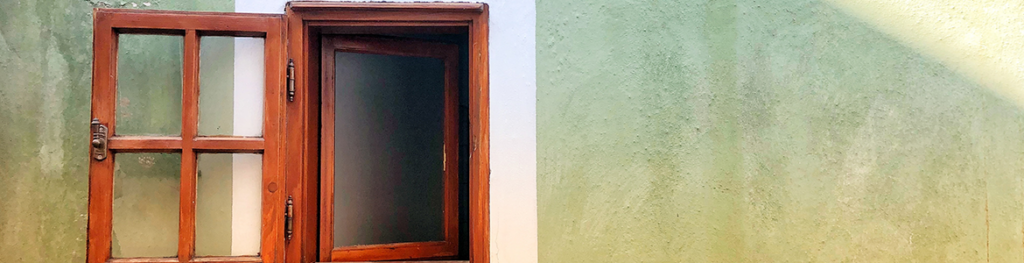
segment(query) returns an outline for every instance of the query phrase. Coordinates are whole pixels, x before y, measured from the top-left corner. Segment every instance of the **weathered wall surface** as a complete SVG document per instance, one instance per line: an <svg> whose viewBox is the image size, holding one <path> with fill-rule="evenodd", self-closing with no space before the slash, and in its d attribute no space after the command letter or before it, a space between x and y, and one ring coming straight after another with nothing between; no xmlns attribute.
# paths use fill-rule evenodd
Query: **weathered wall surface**
<svg viewBox="0 0 1024 263"><path fill-rule="evenodd" d="M985 36L1018 36L1019 27L993 27L1006 24L999 10L1020 15L1020 2L996 6L984 1L819 1L815 0L607 1L537 1L539 258L541 262L1014 262L1023 261L1024 184L1024 110L1007 91L1007 81L1019 89L1023 83L971 69L975 62L1018 73L1023 71L1010 51L1022 49L1017 41L999 42ZM913 29L929 28L929 18L904 17L928 5L954 14L936 17L945 22L967 20L979 30L939 24L932 32ZM955 13L965 9L983 10L978 14ZM895 4L920 3L912 8L901 8ZM976 57L963 51L985 50ZM999 48L982 49L988 41ZM872 18L872 13L896 15Z"/></svg>
<svg viewBox="0 0 1024 263"><path fill-rule="evenodd" d="M0 0L0 112L0 176L0 254L5 262L84 262L87 219L86 215L88 184L87 134L89 122L89 102L91 85L92 7L106 7L214 11L234 11L234 1L208 0L107 1L91 0L60 1L54 0ZM163 53L144 50L131 50L138 55L128 59L130 64L145 61L167 61L173 59ZM142 93L141 97L154 97L163 95ZM126 107L146 107L141 102ZM157 86L170 84L152 83Z"/></svg>

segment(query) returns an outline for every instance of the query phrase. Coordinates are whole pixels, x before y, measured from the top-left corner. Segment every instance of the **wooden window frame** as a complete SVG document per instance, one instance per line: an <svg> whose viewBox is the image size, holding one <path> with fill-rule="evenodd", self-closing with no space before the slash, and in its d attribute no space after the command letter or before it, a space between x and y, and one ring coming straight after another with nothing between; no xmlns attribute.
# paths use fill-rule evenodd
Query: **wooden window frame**
<svg viewBox="0 0 1024 263"><path fill-rule="evenodd" d="M322 36L321 49L322 73L321 94L322 99L320 172L320 222L319 241L321 251L329 251L329 260L337 262L379 260L397 260L421 258L437 258L457 256L459 236L458 207L458 74L458 46L455 45L406 39L348 36ZM334 203L335 117L335 77L332 73L336 70L335 58L337 52L433 58L441 60L444 68L443 107L443 133L444 169L442 173L443 191L443 215L442 240L425 242L409 242L374 244L339 247L334 246Z"/></svg>
<svg viewBox="0 0 1024 263"><path fill-rule="evenodd" d="M304 2L288 2L285 11L289 54L294 65L296 94L294 101L286 104L286 167L287 193L294 198L295 220L293 238L285 245L287 262L330 261L330 251L321 248L318 225L323 204L319 204L320 154L320 80L320 33L333 28L354 31L401 33L423 33L455 30L468 33L469 53L469 173L469 261L473 263L490 263L489 154L488 9L487 4L473 3L390 3Z"/></svg>
<svg viewBox="0 0 1024 263"><path fill-rule="evenodd" d="M469 262L490 263L489 152L488 6L480 3L403 3L289 2L283 15L108 9L94 10L93 85L91 116L108 126L109 152L173 152L182 154L182 189L195 188L196 152L242 153L263 152L262 240L260 257L194 257L194 211L195 191L183 191L180 208L178 258L110 259L114 154L101 161L89 161L89 186L87 263L126 262L315 262L321 257L318 241L319 201L319 119L320 110L319 43L316 39L322 30L329 28L385 33L424 33L465 32L469 39L469 223ZM179 35L184 36L182 137L116 136L115 122L117 37L120 33ZM197 137L198 99L198 49L200 36L265 37L265 82L264 138ZM285 67L294 61L294 101L285 99ZM294 197L293 232L286 230L284 222L284 203Z"/></svg>
<svg viewBox="0 0 1024 263"><path fill-rule="evenodd" d="M90 146L87 263L123 262L262 262L267 263L284 262L284 255L280 253L284 245L283 218L284 191L277 190L285 184L282 152L284 101L282 94L285 51L284 46L283 18L279 15L110 9L94 9L92 98L91 117L107 126L108 157L102 160L91 159L92 150ZM114 169L114 160L119 152L169 152L181 154L178 250L176 258L123 258L111 259ZM197 153L263 153L262 201L260 256L195 257L195 210L197 175ZM117 134L115 112L117 74L118 34L183 35L183 64L181 136L123 136ZM263 136L259 138L235 137L202 137L198 136L199 92L199 44L201 36L265 37L264 55L265 71Z"/></svg>

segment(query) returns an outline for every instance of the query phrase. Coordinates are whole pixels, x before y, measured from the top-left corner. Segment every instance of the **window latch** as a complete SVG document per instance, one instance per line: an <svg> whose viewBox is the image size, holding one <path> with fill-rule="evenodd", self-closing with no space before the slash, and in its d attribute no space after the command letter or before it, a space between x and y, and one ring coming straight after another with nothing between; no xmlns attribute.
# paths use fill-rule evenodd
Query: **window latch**
<svg viewBox="0 0 1024 263"><path fill-rule="evenodd" d="M107 127L99 122L98 118L94 118L91 122L92 139L91 142L93 154L93 158L97 161L102 161L106 159L107 155L107 135L108 131Z"/></svg>

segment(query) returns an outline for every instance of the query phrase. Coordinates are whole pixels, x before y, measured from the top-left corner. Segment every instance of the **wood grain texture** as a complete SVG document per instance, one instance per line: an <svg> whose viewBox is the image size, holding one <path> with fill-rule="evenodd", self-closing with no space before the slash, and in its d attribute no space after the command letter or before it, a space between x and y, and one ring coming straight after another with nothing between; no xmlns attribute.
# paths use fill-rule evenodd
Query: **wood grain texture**
<svg viewBox="0 0 1024 263"><path fill-rule="evenodd" d="M193 140L197 133L198 129L199 66L199 37L195 30L188 29L184 38L183 80L181 132L182 138L182 144L180 188L179 228L178 257L181 262L187 262L194 257L195 237L195 222L197 178L197 157L192 148Z"/></svg>
<svg viewBox="0 0 1024 263"><path fill-rule="evenodd" d="M386 261L389 263L468 263L471 261L465 260L412 260L408 261ZM346 262L349 263L379 263L379 261L360 261L358 262ZM328 263L326 262L316 262L319 263Z"/></svg>
<svg viewBox="0 0 1024 263"><path fill-rule="evenodd" d="M470 91L469 108L470 122L469 199L470 213L469 217L470 237L470 261L474 263L490 263L490 257L490 205L490 196L489 127L489 103L488 16L488 6L484 5L481 12L475 15L470 32Z"/></svg>
<svg viewBox="0 0 1024 263"><path fill-rule="evenodd" d="M452 3L430 2L409 3L387 2L333 2L311 1L295 1L288 3L287 8L294 10L299 10L305 12L311 9L320 9L324 11L338 12L341 11L385 11L389 12L402 11L437 12L451 12L456 11L479 12L487 5L480 3Z"/></svg>
<svg viewBox="0 0 1024 263"><path fill-rule="evenodd" d="M199 12L115 9L96 9L96 15L109 15L110 26L116 31L122 33L137 33L183 35L185 30L197 30L201 36L215 35L226 36L263 37L273 26L275 19L279 20L281 15Z"/></svg>
<svg viewBox="0 0 1024 263"><path fill-rule="evenodd" d="M342 249L336 248L330 252L331 261L336 262L396 260L419 259L440 258L454 256L453 252L457 254L457 247L453 248L449 242L442 241L440 242L419 242L373 245L365 245L349 247Z"/></svg>
<svg viewBox="0 0 1024 263"><path fill-rule="evenodd" d="M108 139L108 147L111 151L118 152L179 152L182 148L182 141L181 137L147 136L115 136Z"/></svg>
<svg viewBox="0 0 1024 263"><path fill-rule="evenodd" d="M107 262L114 263L163 263L180 262L178 258L119 258L117 259L111 259Z"/></svg>
<svg viewBox="0 0 1024 263"><path fill-rule="evenodd" d="M192 142L192 148L198 152L208 153L212 152L217 153L258 153L263 151L265 144L265 138L237 137L195 137Z"/></svg>
<svg viewBox="0 0 1024 263"><path fill-rule="evenodd" d="M308 66L318 58L305 55L309 48L310 42L307 36L307 26L302 20L300 15L286 8L286 27L288 50L294 65L296 95L294 101L286 105L285 117L287 125L285 142L287 163L286 168L287 193L294 198L293 238L286 244L286 262L313 262L317 257L317 237L316 233L318 206L316 185L318 172L318 162L309 160L310 156L318 156L318 130L309 128L318 122L318 112L310 109L319 106L319 93L310 91L310 87L319 87L308 82L319 83L318 65ZM308 71L309 67L317 70Z"/></svg>
<svg viewBox="0 0 1024 263"><path fill-rule="evenodd" d="M109 258L111 253L113 182L113 165L116 155L111 153L102 161L97 161L91 157L92 147L86 147L89 151L89 183L87 259L87 263L105 263ZM114 134L115 129L114 112L116 93L114 86L116 75L116 46L117 38L113 31L109 18L94 11L93 24L93 66L91 108L91 117L98 119L108 127L108 134ZM83 138L83 144L91 140L91 134L87 134L89 138Z"/></svg>
<svg viewBox="0 0 1024 263"><path fill-rule="evenodd" d="M264 263L285 262L284 208L287 197L285 191L280 191L275 189L285 187L284 164L284 146L282 142L284 121L283 116L285 97L285 79L286 61L283 17L278 16L266 21L267 26L264 57L265 61L265 79L264 151L262 193L263 199L261 241L261 258Z"/></svg>
<svg viewBox="0 0 1024 263"><path fill-rule="evenodd" d="M320 33L325 35L334 34L355 34L378 35L411 34L463 34L468 33L470 21L361 21L309 21L308 26L320 28Z"/></svg>
<svg viewBox="0 0 1024 263"><path fill-rule="evenodd" d="M320 191L319 238L321 260L326 259L337 260L331 252L334 247L333 243L334 219L334 186L335 172L334 168L335 148L335 114L336 110L335 91L335 53L333 42L328 38L324 38L321 43L321 81L320 132Z"/></svg>
<svg viewBox="0 0 1024 263"><path fill-rule="evenodd" d="M260 257L248 256L242 256L240 257L201 257L193 258L191 262L202 263L258 263L263 261Z"/></svg>

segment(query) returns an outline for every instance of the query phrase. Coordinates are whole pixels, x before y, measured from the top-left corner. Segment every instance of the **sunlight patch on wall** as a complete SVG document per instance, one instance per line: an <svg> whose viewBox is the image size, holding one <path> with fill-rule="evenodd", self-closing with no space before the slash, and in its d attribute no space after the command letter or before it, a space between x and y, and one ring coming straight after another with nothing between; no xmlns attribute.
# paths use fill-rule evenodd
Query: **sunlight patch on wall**
<svg viewBox="0 0 1024 263"><path fill-rule="evenodd" d="M1024 40L1024 12L1024 1L926 0L825 0L842 10L862 20L924 54L938 60L951 69L961 73L1019 106L1024 108L1024 48L1020 48Z"/></svg>

